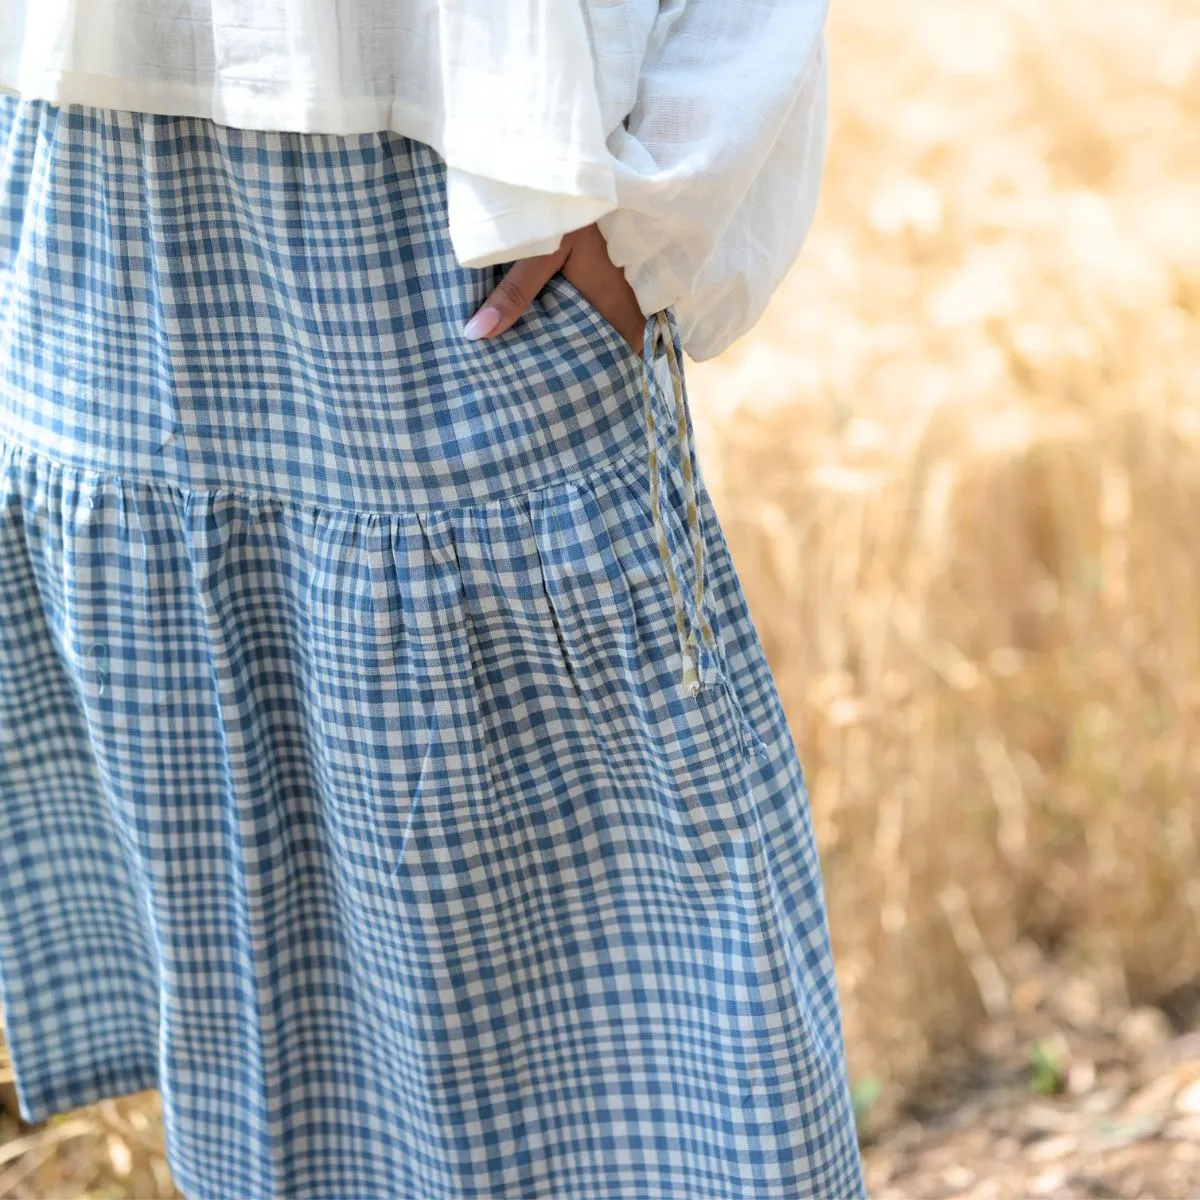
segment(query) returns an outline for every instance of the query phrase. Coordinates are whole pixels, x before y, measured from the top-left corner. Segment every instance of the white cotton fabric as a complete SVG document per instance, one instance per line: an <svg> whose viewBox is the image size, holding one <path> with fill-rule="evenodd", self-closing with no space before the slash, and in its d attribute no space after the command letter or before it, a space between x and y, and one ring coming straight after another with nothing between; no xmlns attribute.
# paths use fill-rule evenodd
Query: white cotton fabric
<svg viewBox="0 0 1200 1200"><path fill-rule="evenodd" d="M3 0L0 9L0 88L57 103L206 117L234 127L348 134L390 129L430 145L446 160L450 238L462 266L481 267L555 249L563 233L596 220L647 314L673 306L685 349L698 360L718 354L755 323L799 250L813 218L825 153L827 84L824 26L828 0Z"/></svg>

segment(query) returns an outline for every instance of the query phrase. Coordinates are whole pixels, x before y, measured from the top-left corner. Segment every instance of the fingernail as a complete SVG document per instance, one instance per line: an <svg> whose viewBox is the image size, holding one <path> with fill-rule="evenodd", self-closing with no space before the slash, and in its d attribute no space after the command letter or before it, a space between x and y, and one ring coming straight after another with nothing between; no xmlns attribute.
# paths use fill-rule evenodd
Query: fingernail
<svg viewBox="0 0 1200 1200"><path fill-rule="evenodd" d="M500 313L494 308L489 306L481 309L470 319L464 328L465 337L472 340L485 337L494 330L500 320Z"/></svg>

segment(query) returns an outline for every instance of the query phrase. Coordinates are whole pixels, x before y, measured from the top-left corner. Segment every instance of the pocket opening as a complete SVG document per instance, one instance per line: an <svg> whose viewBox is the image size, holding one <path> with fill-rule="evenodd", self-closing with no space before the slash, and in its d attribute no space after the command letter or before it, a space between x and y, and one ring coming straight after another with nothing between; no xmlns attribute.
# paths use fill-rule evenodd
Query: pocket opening
<svg viewBox="0 0 1200 1200"><path fill-rule="evenodd" d="M560 272L551 277L546 286L565 307L580 317L593 333L602 339L609 348L631 361L640 369L646 364L642 352L631 346L616 328L594 306L573 283ZM646 318L643 328L653 319L652 315Z"/></svg>

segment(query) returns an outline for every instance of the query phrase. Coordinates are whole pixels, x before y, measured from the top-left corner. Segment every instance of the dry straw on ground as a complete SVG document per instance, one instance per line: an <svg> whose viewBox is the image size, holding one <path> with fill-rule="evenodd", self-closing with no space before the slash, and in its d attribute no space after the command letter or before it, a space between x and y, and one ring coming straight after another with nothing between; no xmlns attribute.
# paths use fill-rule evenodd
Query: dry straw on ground
<svg viewBox="0 0 1200 1200"><path fill-rule="evenodd" d="M1070 953L1134 1001L1178 994L1200 976L1200 254L1200 10L1192 0L1115 3L930 0L901 5L833 4L833 138L822 208L805 254L757 334L719 361L691 370L702 460L808 770L822 848L854 1070L902 1085L1008 1001L1007 952L1023 936Z"/></svg>

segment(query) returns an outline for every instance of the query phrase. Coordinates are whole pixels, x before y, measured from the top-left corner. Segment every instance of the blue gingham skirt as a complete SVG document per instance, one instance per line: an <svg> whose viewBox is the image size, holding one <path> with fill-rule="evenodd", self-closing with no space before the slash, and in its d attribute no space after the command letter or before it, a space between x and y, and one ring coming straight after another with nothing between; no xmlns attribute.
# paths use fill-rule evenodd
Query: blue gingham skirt
<svg viewBox="0 0 1200 1200"><path fill-rule="evenodd" d="M390 133L343 137L230 129L205 120L52 105L0 97L0 995L22 1113L29 1120L135 1089L161 1088L170 1168L189 1199L551 1197L559 1200L858 1197L862 1190L817 852L797 752L693 450L671 313L647 321L648 356L636 354L565 279L556 276L509 335L472 344L460 330L502 271L459 269L447 240L443 164L429 148Z"/></svg>

